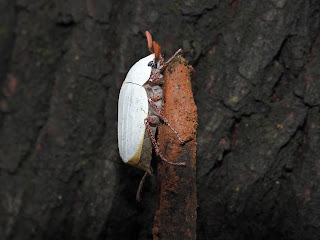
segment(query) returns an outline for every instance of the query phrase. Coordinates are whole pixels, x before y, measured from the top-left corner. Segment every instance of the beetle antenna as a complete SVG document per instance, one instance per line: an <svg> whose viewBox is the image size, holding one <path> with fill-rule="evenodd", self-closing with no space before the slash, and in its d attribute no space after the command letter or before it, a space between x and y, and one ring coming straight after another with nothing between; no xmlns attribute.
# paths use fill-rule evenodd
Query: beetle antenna
<svg viewBox="0 0 320 240"><path fill-rule="evenodd" d="M153 53L152 48L152 35L147 31L145 31L146 39L147 37L148 48L151 53Z"/></svg>
<svg viewBox="0 0 320 240"><path fill-rule="evenodd" d="M159 58L161 50L161 46L157 43L154 41L153 42L153 47L155 55L155 61Z"/></svg>

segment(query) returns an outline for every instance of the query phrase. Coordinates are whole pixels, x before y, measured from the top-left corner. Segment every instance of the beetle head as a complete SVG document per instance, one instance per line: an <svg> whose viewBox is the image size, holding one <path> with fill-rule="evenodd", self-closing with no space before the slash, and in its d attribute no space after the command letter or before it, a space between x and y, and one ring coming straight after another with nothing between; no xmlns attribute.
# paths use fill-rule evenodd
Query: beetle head
<svg viewBox="0 0 320 240"><path fill-rule="evenodd" d="M148 66L150 66L155 69L157 68L157 63L153 62L155 61L150 61L148 64Z"/></svg>

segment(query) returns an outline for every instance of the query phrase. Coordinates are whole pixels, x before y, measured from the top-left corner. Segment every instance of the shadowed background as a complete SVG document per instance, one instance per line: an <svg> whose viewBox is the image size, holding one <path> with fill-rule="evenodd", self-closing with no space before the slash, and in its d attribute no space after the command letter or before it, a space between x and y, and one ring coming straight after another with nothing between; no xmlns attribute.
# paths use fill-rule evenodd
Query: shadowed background
<svg viewBox="0 0 320 240"><path fill-rule="evenodd" d="M60 0L52 1L0 0L0 234L3 239L150 239L153 217L157 203L156 178L149 178L145 184L141 204L135 201L136 190L143 172L126 165L120 159L117 146L117 102L119 90L129 68L139 59L148 54L144 31L149 30L167 58L182 46L183 55L193 66L196 72L191 80L198 110L197 161L198 207L197 239L320 239L320 67L320 3L316 0L218 1L195 0L181 1L144 1Z"/></svg>

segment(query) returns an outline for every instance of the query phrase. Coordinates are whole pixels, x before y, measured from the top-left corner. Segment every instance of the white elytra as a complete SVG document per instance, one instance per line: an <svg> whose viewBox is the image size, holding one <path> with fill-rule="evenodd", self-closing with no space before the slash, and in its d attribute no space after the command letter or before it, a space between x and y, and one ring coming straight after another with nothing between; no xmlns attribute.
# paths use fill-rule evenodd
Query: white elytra
<svg viewBox="0 0 320 240"><path fill-rule="evenodd" d="M143 86L148 80L151 74L151 70L152 70L151 66L147 66L149 62L154 60L155 58L155 54L151 54L141 59L132 66L127 74L126 78L125 78L124 82L137 84L141 86Z"/></svg>
<svg viewBox="0 0 320 240"><path fill-rule="evenodd" d="M152 67L147 65L149 62L154 60L155 56L153 53L148 56L141 59L131 67L124 81L120 91L118 106L118 144L120 156L125 163L133 165L138 165L140 158L143 144L146 127L144 121L148 116L149 106L147 92L143 86L148 80L151 74Z"/></svg>

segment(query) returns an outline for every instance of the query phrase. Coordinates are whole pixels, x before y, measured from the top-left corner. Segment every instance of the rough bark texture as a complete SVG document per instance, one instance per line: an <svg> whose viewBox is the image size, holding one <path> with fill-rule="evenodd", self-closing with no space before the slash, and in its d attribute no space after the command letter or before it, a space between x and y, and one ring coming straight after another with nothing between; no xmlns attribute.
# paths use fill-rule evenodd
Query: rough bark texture
<svg viewBox="0 0 320 240"><path fill-rule="evenodd" d="M194 102L191 86L191 79L190 72L192 69L182 57L178 56L166 69L164 73L165 84L164 85L164 113L170 123L175 129L185 144L182 145L177 137L168 126L163 125L159 129L158 141L161 151L167 159L172 162L185 162L187 166L174 166L159 160L157 176L158 182L158 206L154 218L153 239L157 240L174 239L196 239L197 200L196 179L196 139L197 117L197 109Z"/></svg>
<svg viewBox="0 0 320 240"><path fill-rule="evenodd" d="M183 47L185 57L197 71L192 83L199 116L197 159L198 207L197 239L265 239L316 240L320 239L320 57L320 0L251 0L147 1L63 0L51 1L19 0L0 0L0 237L6 239L152 239L152 221L157 202L155 178L149 178L145 184L142 204L135 203L135 193L143 172L121 163L117 147L117 100L121 84L129 68L139 59L148 54L144 31L148 29L162 48L165 56L171 56L177 48Z"/></svg>

